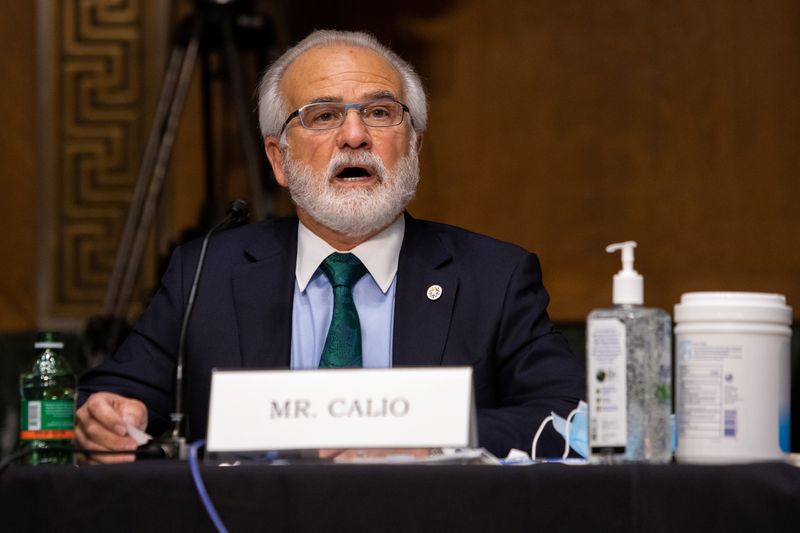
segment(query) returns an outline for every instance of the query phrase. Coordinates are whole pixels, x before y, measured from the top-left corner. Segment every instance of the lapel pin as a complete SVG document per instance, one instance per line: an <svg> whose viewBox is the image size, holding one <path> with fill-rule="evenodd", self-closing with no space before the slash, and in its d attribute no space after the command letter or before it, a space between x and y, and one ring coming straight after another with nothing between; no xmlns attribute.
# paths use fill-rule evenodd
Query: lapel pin
<svg viewBox="0 0 800 533"><path fill-rule="evenodd" d="M434 301L440 298L442 294L442 286L435 284L428 287L427 291L427 295L428 299Z"/></svg>

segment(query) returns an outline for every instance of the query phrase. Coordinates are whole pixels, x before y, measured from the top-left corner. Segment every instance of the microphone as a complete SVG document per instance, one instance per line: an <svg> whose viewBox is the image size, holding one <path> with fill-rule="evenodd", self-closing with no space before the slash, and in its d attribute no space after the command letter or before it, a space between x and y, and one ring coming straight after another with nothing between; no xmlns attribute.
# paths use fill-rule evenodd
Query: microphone
<svg viewBox="0 0 800 533"><path fill-rule="evenodd" d="M186 459L188 451L183 433L183 370L185 358L185 345L189 322L194 305L200 279L210 238L214 233L230 226L237 225L243 222L248 218L249 206L247 202L237 198L232 203L225 218L207 232L203 240L200 252L197 261L193 280L183 317L179 336L178 349L176 357L176 368L174 386L173 410L170 416L172 427L169 437L142 446L151 449L155 446L160 448L165 458L174 459Z"/></svg>

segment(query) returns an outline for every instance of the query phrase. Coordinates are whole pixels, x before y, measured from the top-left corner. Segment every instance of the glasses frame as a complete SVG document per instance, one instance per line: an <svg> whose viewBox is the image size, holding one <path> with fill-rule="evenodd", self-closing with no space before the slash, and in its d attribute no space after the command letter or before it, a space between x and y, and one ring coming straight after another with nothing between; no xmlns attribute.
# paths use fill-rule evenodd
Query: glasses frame
<svg viewBox="0 0 800 533"><path fill-rule="evenodd" d="M408 113L413 128L414 120L407 105L393 98L378 98L358 103L348 103L342 104L344 110L342 123L335 126L323 128L311 128L306 126L300 115L307 107L322 105L339 104L339 102L312 102L301 107L289 114L280 131L279 136L282 136L291 121L295 118L299 118L302 127L310 131L327 131L339 128L343 124L349 109L357 109L359 117L364 125L368 127L382 128L393 127L402 124L404 115ZM383 101L387 101L396 103L400 105L403 112L398 123L384 126L367 125L361 112L364 106Z"/></svg>

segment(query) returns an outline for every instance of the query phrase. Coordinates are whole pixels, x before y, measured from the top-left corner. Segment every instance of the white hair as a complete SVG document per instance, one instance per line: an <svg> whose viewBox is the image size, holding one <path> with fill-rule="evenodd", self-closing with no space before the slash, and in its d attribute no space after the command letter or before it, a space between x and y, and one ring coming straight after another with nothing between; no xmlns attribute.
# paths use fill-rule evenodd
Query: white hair
<svg viewBox="0 0 800 533"><path fill-rule="evenodd" d="M291 112L280 90L280 83L289 65L302 54L315 48L339 45L350 45L373 51L387 60L397 70L403 81L406 103L409 108L413 123L415 133L425 132L427 124L427 102L425 92L420 77L408 63L382 44L373 36L367 33L330 30L318 30L313 32L293 47L284 52L265 72L258 86L258 98L259 120L262 137L279 135L287 116Z"/></svg>

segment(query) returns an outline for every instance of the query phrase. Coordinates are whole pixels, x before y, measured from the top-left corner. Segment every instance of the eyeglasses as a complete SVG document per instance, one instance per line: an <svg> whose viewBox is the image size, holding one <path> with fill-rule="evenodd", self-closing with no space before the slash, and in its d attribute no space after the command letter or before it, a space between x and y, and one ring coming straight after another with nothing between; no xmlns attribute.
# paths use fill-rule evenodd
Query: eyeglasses
<svg viewBox="0 0 800 533"><path fill-rule="evenodd" d="M298 116L303 128L311 130L328 130L338 128L344 123L347 111L351 109L357 110L362 122L368 127L392 127L401 123L405 113L409 113L413 126L413 119L407 106L395 100L386 98L359 103L319 102L307 104L290 114L283 125L279 135L282 135L291 120Z"/></svg>

